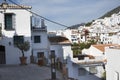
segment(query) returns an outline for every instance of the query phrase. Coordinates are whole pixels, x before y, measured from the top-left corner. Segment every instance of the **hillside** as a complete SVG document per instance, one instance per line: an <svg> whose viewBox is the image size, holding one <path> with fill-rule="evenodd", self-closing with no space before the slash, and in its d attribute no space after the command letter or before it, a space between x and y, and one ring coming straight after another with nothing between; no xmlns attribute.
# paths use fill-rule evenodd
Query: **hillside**
<svg viewBox="0 0 120 80"><path fill-rule="evenodd" d="M116 7L118 8L113 9L110 11L106 13L106 14L99 18L97 19L104 19L105 17L109 17L113 14L118 13L120 12L120 6ZM86 26L90 26L92 23L93 22L96 20L92 20L91 22L79 24L76 24L69 27L66 29L76 29L80 26L85 25Z"/></svg>
<svg viewBox="0 0 120 80"><path fill-rule="evenodd" d="M110 17L112 14L120 12L120 6L118 6L118 7L108 12L104 15L101 17L99 18L102 19L106 17Z"/></svg>
<svg viewBox="0 0 120 80"><path fill-rule="evenodd" d="M66 29L79 29L77 28L86 24L84 23L80 23L82 24L76 24L69 27Z"/></svg>

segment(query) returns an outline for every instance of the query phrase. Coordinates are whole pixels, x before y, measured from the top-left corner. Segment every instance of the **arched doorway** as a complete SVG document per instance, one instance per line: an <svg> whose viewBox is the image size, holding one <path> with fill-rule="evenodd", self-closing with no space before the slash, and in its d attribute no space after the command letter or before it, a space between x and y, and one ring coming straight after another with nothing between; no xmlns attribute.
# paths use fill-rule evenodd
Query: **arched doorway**
<svg viewBox="0 0 120 80"><path fill-rule="evenodd" d="M5 47L1 45L0 46L0 64L5 64L6 63L5 54Z"/></svg>

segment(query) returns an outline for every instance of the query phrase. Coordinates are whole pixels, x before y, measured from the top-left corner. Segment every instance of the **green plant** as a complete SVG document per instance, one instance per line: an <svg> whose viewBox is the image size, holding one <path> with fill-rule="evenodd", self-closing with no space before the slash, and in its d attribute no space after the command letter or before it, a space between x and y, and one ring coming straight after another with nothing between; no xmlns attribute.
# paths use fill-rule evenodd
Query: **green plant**
<svg viewBox="0 0 120 80"><path fill-rule="evenodd" d="M106 72L104 72L102 76L102 80L106 80Z"/></svg>
<svg viewBox="0 0 120 80"><path fill-rule="evenodd" d="M70 46L72 46L73 54L73 55L77 55L81 54L82 50L86 48L87 50L92 44L96 44L96 41L92 40L87 41L89 42L85 42L79 43L80 44L75 43Z"/></svg>
<svg viewBox="0 0 120 80"><path fill-rule="evenodd" d="M22 54L22 57L24 57L24 51L28 51L30 47L30 43L27 41L22 42L24 43L19 43L15 44L17 48L21 50Z"/></svg>
<svg viewBox="0 0 120 80"><path fill-rule="evenodd" d="M85 24L85 26L89 26L93 23L91 22L89 22Z"/></svg>

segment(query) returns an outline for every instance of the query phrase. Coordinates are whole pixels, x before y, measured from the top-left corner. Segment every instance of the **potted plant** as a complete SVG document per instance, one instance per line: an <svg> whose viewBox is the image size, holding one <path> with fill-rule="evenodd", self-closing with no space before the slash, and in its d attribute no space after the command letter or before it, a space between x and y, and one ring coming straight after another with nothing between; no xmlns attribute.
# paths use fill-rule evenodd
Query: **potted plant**
<svg viewBox="0 0 120 80"><path fill-rule="evenodd" d="M27 56L26 58L24 52L29 50L30 46L30 43L27 41L22 42L24 43L17 43L16 46L20 51L21 49L22 56L20 57L21 65L26 65L27 64L26 59L27 61Z"/></svg>

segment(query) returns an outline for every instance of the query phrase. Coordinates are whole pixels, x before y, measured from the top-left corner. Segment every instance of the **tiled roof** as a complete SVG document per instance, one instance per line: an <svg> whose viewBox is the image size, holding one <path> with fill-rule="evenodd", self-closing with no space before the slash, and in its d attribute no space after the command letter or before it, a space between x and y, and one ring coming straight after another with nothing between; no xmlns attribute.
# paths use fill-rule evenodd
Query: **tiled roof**
<svg viewBox="0 0 120 80"><path fill-rule="evenodd" d="M59 36L51 36L53 37L48 37L49 40L51 44L71 44L69 40L65 37Z"/></svg>
<svg viewBox="0 0 120 80"><path fill-rule="evenodd" d="M31 9L32 7L31 6L27 6L21 5L20 6L13 4L8 4L7 8L10 9L23 9L23 8L27 9ZM0 9L2 9L2 5L0 5Z"/></svg>
<svg viewBox="0 0 120 80"><path fill-rule="evenodd" d="M98 49L103 52L105 51L105 47L115 46L115 44L98 44L96 45L91 45L94 47Z"/></svg>

